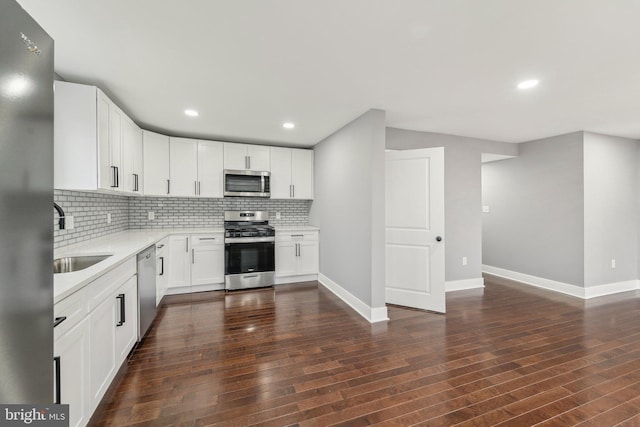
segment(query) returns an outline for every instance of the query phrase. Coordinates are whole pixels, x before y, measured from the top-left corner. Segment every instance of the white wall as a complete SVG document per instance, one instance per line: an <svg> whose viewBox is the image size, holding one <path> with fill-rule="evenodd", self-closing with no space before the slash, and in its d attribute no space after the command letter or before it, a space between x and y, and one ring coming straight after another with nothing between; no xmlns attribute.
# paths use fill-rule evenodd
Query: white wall
<svg viewBox="0 0 640 427"><path fill-rule="evenodd" d="M402 150L436 147L445 147L445 155L445 281L450 282L473 279L481 280L482 270L482 227L481 204L481 153L501 154L513 156L518 156L518 145L442 134L386 128L386 149ZM468 262L467 266L462 266L462 257L467 257Z"/></svg>
<svg viewBox="0 0 640 427"><path fill-rule="evenodd" d="M314 187L315 198L310 210L309 223L321 228L320 273L341 287L368 307L374 309L384 306L384 170L385 112L380 110L370 110L314 146Z"/></svg>
<svg viewBox="0 0 640 427"><path fill-rule="evenodd" d="M637 213L637 165L636 160L637 144L634 140L584 132L584 283L586 287L634 280L638 278L637 235L638 218ZM611 259L616 259L616 269L611 268Z"/></svg>

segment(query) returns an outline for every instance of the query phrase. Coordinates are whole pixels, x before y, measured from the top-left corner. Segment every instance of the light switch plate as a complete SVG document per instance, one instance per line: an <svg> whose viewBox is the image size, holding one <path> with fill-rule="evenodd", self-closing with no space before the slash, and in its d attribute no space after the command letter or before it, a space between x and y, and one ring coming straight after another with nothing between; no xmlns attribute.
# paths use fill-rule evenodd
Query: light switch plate
<svg viewBox="0 0 640 427"><path fill-rule="evenodd" d="M106 218L107 224L111 224L112 220L112 218L111 213L107 213L106 216Z"/></svg>
<svg viewBox="0 0 640 427"><path fill-rule="evenodd" d="M482 212L485 213L489 213L490 211L489 207L488 205L484 205L482 208Z"/></svg>
<svg viewBox="0 0 640 427"><path fill-rule="evenodd" d="M65 216L65 229L71 230L75 228L75 224L74 217L72 216Z"/></svg>
<svg viewBox="0 0 640 427"><path fill-rule="evenodd" d="M148 220L155 220L155 213L151 211L149 211L148 214Z"/></svg>

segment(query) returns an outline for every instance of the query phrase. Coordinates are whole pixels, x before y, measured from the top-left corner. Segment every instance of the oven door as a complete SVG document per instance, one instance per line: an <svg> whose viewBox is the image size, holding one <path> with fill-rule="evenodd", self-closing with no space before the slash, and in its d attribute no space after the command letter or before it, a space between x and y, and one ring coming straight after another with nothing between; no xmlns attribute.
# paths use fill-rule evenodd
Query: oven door
<svg viewBox="0 0 640 427"><path fill-rule="evenodd" d="M259 238L255 239L227 239L225 242L225 275L232 275L252 273L271 272L275 271L275 244L272 238L267 239L271 241L263 241L264 239Z"/></svg>

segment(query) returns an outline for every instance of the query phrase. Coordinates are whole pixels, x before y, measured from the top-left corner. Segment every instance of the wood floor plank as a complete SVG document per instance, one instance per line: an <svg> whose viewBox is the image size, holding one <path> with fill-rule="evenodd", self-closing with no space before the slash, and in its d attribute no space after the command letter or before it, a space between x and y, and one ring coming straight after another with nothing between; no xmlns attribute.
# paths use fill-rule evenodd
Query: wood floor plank
<svg viewBox="0 0 640 427"><path fill-rule="evenodd" d="M315 282L231 293L213 292L166 297L147 337L132 353L90 421L90 425L137 426L368 426L451 425L470 426L591 426L640 426L640 295L635 291L586 301L540 289L531 288L488 275L485 289L448 293L446 316L390 305L389 321L372 325Z"/></svg>

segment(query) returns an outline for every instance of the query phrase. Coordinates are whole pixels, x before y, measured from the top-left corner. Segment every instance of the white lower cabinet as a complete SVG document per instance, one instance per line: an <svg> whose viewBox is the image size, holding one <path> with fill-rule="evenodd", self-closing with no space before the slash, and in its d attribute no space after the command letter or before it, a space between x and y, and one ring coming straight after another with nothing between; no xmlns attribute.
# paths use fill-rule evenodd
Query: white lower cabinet
<svg viewBox="0 0 640 427"><path fill-rule="evenodd" d="M169 250L167 268L168 280L167 287L169 292L173 288L181 288L190 286L191 282L191 265L190 242L190 235L173 235L169 237Z"/></svg>
<svg viewBox="0 0 640 427"><path fill-rule="evenodd" d="M157 262L156 267L156 306L158 305L166 293L168 284L167 264L168 260L167 255L169 251L169 238L165 238L156 244L156 258Z"/></svg>
<svg viewBox="0 0 640 427"><path fill-rule="evenodd" d="M87 425L93 409L90 392L90 330L89 319L85 317L82 321L54 341L54 376L55 380L54 401L69 405L69 426L74 427Z"/></svg>
<svg viewBox="0 0 640 427"><path fill-rule="evenodd" d="M209 234L175 235L169 237L169 246L167 269L168 281L167 294L184 293L196 291L222 289L224 281L224 238L223 233L213 233Z"/></svg>
<svg viewBox="0 0 640 427"><path fill-rule="evenodd" d="M212 284L224 282L224 249L223 235L192 235L192 250L191 281L192 286Z"/></svg>
<svg viewBox="0 0 640 427"><path fill-rule="evenodd" d="M276 232L275 255L275 260L276 278L293 276L314 275L318 275L319 255L319 235L318 231L306 231L302 232Z"/></svg>
<svg viewBox="0 0 640 427"><path fill-rule="evenodd" d="M54 371L56 382L54 390L54 400L70 404L70 426L85 426L107 390L121 365L137 341L137 321L138 314L136 260L134 256L93 281L81 289L58 302L54 306L54 315L58 324L54 329Z"/></svg>

